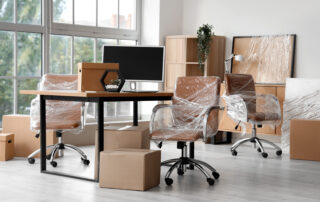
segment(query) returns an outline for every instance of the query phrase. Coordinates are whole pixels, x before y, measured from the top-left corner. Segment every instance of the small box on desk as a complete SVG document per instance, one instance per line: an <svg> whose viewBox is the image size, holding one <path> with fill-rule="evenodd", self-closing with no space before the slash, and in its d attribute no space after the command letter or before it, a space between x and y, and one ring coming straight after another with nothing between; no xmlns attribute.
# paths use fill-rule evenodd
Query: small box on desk
<svg viewBox="0 0 320 202"><path fill-rule="evenodd" d="M100 170L99 185L100 187L109 188L125 189L134 190L139 190L143 191L159 185L160 181L160 168L161 154L160 150L156 151L140 149L118 149L116 150L104 151L100 153Z"/></svg>
<svg viewBox="0 0 320 202"><path fill-rule="evenodd" d="M13 159L14 155L14 134L10 133L0 133L0 161L6 161L12 159Z"/></svg>
<svg viewBox="0 0 320 202"><path fill-rule="evenodd" d="M291 120L290 125L290 158L293 159L307 160L320 161L320 120Z"/></svg>
<svg viewBox="0 0 320 202"><path fill-rule="evenodd" d="M103 75L106 70L119 70L119 64L117 63L78 63L78 91L104 91L104 89L100 81Z"/></svg>
<svg viewBox="0 0 320 202"><path fill-rule="evenodd" d="M150 149L149 123L150 122L139 122L139 126L132 126L132 123L127 123L111 124L104 128L104 150L112 150L121 148L144 149ZM98 137L96 132L95 163L95 177L97 177L97 173L98 169L97 162L98 151L97 140Z"/></svg>

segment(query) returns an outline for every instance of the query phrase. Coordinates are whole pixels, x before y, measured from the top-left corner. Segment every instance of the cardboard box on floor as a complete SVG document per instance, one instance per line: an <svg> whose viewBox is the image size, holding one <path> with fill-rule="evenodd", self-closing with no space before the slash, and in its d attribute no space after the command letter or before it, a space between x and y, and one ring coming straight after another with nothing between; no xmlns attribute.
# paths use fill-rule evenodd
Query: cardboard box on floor
<svg viewBox="0 0 320 202"><path fill-rule="evenodd" d="M35 138L36 132L30 130L30 119L29 115L4 115L2 120L3 120L2 126L3 128L3 133L13 133L15 138L14 149L15 157L26 157L36 150L40 148L40 138ZM54 131L50 130L47 131L46 141L47 145L49 145L57 143L57 139L54 133ZM40 155L35 156L38 158Z"/></svg>
<svg viewBox="0 0 320 202"><path fill-rule="evenodd" d="M100 157L101 163L100 170L99 185L100 187L109 188L125 189L134 190L139 190L143 191L159 185L160 181L160 168L161 154L160 150L152 151L153 150L135 149L118 149L116 150L104 151L100 153Z"/></svg>
<svg viewBox="0 0 320 202"><path fill-rule="evenodd" d="M149 123L150 122L139 122L139 126L132 126L132 123L127 123L113 124L104 127L104 150L109 150L121 148L145 149L150 149ZM95 180L97 177L98 168L97 163L98 154L97 137L97 131L96 133L96 137L95 158Z"/></svg>
<svg viewBox="0 0 320 202"><path fill-rule="evenodd" d="M0 133L0 161L6 161L12 159L14 156L14 134L12 133Z"/></svg>
<svg viewBox="0 0 320 202"><path fill-rule="evenodd" d="M291 120L290 125L290 158L293 159L307 160L320 161L320 120Z"/></svg>

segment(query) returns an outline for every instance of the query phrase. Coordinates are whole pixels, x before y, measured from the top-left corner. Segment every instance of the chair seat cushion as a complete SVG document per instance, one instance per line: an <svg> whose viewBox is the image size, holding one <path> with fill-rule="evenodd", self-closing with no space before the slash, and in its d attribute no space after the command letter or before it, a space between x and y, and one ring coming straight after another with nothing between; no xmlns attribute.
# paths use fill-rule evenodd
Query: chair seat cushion
<svg viewBox="0 0 320 202"><path fill-rule="evenodd" d="M78 121L55 121L57 122L49 121L49 123L47 118L46 129L62 130L69 129L74 129L80 126L80 122ZM40 122L37 122L37 123L33 125L33 129L36 130L40 130Z"/></svg>
<svg viewBox="0 0 320 202"><path fill-rule="evenodd" d="M154 131L150 134L152 139L157 140L180 141L195 141L202 137L202 131L198 130L187 130L169 129L162 129L160 130L156 130Z"/></svg>
<svg viewBox="0 0 320 202"><path fill-rule="evenodd" d="M269 113L258 112L254 113L249 113L248 115L248 119L254 121L266 121L279 120L282 118L276 113Z"/></svg>

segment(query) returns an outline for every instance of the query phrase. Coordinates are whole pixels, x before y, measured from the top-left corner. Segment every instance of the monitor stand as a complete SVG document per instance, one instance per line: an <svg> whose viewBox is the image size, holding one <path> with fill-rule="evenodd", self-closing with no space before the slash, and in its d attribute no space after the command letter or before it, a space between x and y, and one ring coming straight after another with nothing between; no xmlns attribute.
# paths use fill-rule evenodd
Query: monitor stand
<svg viewBox="0 0 320 202"><path fill-rule="evenodd" d="M123 92L137 92L135 93L143 92L147 92L152 93L159 92L156 90L138 90L137 87L137 82L135 81L130 81L130 89L128 90L123 90Z"/></svg>

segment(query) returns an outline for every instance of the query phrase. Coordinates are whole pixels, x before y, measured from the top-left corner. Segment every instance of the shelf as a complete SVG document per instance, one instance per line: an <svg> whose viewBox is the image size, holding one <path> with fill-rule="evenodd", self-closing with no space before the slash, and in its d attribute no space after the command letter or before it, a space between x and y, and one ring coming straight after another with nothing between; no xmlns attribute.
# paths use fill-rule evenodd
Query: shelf
<svg viewBox="0 0 320 202"><path fill-rule="evenodd" d="M186 64L192 64L197 65L199 63L197 62L186 62Z"/></svg>

